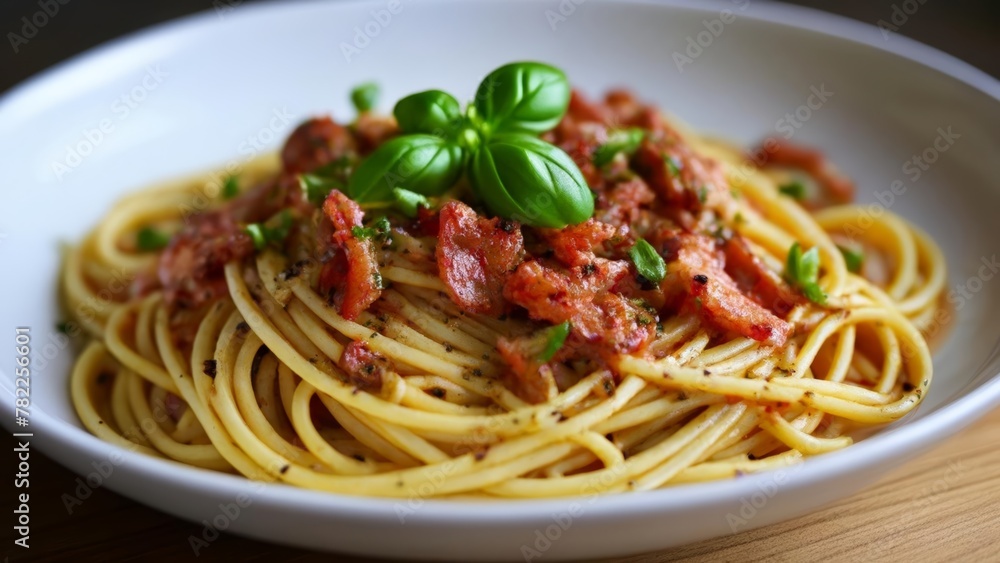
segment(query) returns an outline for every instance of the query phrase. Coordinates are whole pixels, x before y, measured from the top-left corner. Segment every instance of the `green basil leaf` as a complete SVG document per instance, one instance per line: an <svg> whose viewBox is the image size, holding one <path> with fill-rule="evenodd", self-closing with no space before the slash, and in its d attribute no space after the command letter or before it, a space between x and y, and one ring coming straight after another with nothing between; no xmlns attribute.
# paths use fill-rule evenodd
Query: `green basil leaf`
<svg viewBox="0 0 1000 563"><path fill-rule="evenodd" d="M419 207L430 207L430 204L426 197L417 193L411 191L398 188L394 188L392 191L394 199L394 206L406 216L412 218L417 217Z"/></svg>
<svg viewBox="0 0 1000 563"><path fill-rule="evenodd" d="M159 250L164 248L169 244L171 237L167 234L150 227L143 227L137 232L136 239L136 245L138 250L142 252L147 252Z"/></svg>
<svg viewBox="0 0 1000 563"><path fill-rule="evenodd" d="M392 188L400 188L424 195L438 195L446 191L456 183L462 174L464 162L464 149L457 143L426 134L414 134L397 137L381 145L358 166L349 180L348 191L351 198L358 202L393 202Z"/></svg>
<svg viewBox="0 0 1000 563"><path fill-rule="evenodd" d="M539 356L540 362L549 362L561 348L564 344L571 330L571 323L567 321L546 329L546 342L545 347Z"/></svg>
<svg viewBox="0 0 1000 563"><path fill-rule="evenodd" d="M540 133L554 128L564 115L570 101L570 86L563 72L555 67L535 62L519 62L505 65L495 70L486 77L478 88L474 105L478 116L485 122L487 133L498 132L521 132Z"/></svg>
<svg viewBox="0 0 1000 563"><path fill-rule="evenodd" d="M461 121L462 116L460 104L454 97L447 93L439 90L430 90L409 95L402 99L394 106L393 113L403 133L423 133L448 137L452 135Z"/></svg>
<svg viewBox="0 0 1000 563"><path fill-rule="evenodd" d="M380 89L377 83L372 82L368 82L355 87L351 92L351 99L352 103L358 112L362 113L370 111L376 104L380 93Z"/></svg>
<svg viewBox="0 0 1000 563"><path fill-rule="evenodd" d="M848 270L852 273L860 273L864 262L864 256L863 252L842 246L838 245L838 248L843 256Z"/></svg>
<svg viewBox="0 0 1000 563"><path fill-rule="evenodd" d="M609 134L607 142L599 146L595 151L593 157L593 162L596 167L601 168L613 160L618 153L633 154L639 147L645 134L643 130L638 128L628 128L630 129L614 131Z"/></svg>
<svg viewBox="0 0 1000 563"><path fill-rule="evenodd" d="M666 275L666 264L664 260L648 242L641 238L629 249L628 254L640 275L651 282L659 284Z"/></svg>
<svg viewBox="0 0 1000 563"><path fill-rule="evenodd" d="M594 214L593 196L575 162L562 150L531 135L511 133L497 135L474 153L469 171L469 178L476 192L494 214L535 227L560 228L585 221Z"/></svg>

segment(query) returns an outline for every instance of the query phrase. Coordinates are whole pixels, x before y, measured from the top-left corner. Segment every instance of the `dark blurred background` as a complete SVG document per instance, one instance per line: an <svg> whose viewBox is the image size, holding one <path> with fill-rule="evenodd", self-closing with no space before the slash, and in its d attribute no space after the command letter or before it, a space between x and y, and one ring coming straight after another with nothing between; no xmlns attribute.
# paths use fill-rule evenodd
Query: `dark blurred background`
<svg viewBox="0 0 1000 563"><path fill-rule="evenodd" d="M215 4L234 5L250 3L254 0L0 0L0 27L5 39L0 49L0 92L5 91L30 76L69 57L117 37L157 23L189 14L216 8ZM876 25L882 20L891 24L894 12L898 11L897 21L906 16L905 24L899 26L898 33L931 45L958 57L1000 78L1000 0L794 0L789 3L820 9ZM22 35L23 17L30 18L46 5L51 13L58 10L32 38ZM24 43L12 34L25 38Z"/></svg>

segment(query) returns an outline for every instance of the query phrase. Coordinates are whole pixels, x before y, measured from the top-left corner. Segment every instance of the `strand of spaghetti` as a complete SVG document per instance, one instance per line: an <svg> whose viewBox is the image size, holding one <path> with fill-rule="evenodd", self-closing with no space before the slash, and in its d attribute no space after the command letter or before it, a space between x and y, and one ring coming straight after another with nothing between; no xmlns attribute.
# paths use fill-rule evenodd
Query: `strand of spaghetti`
<svg viewBox="0 0 1000 563"><path fill-rule="evenodd" d="M806 455L814 455L844 448L854 442L848 435L830 439L815 437L796 428L777 412L764 413L760 423L761 428L779 440L791 449L798 451Z"/></svg>
<svg viewBox="0 0 1000 563"><path fill-rule="evenodd" d="M115 426L123 435L128 435L130 440L141 445L152 448L153 446L142 431L139 423L133 415L133 410L129 401L128 384L131 377L137 377L124 370L119 369L116 374L112 383L110 407Z"/></svg>
<svg viewBox="0 0 1000 563"><path fill-rule="evenodd" d="M194 445L179 443L173 440L161 427L157 419L149 407L143 387L143 380L135 374L129 374L128 387L129 399L133 409L140 420L149 421L151 424L141 424L141 428L144 434L156 449L168 457L181 462L198 467L223 471L231 470L232 466L220 455L214 445Z"/></svg>
<svg viewBox="0 0 1000 563"><path fill-rule="evenodd" d="M402 319L406 319L405 315L400 318L393 315L386 315L386 320L381 324L382 334L401 343L420 350L444 360L452 362L463 367L495 370L493 364L485 360L460 351L456 351L450 343L443 343L432 339L407 325ZM489 357L489 353L484 353L483 356Z"/></svg>
<svg viewBox="0 0 1000 563"><path fill-rule="evenodd" d="M438 495L467 490L475 490L489 484L510 478L511 474L520 474L564 456L572 448L560 444L545 446L533 456L516 456L510 461L470 473L461 471L439 485L435 485L431 478L440 477L441 464L432 464L381 474L362 476L325 475L304 467L294 465L259 441L236 414L231 393L231 371L241 342L233 335L235 331L224 330L218 345L216 355L218 362L217 393L212 397L212 401L234 439L261 466L274 468L283 480L296 484L324 490L379 495L398 495L406 490L406 476L416 477L416 486L428 484L437 488ZM467 455L455 460L447 460L448 464L469 464L471 456ZM235 315L226 326L235 327Z"/></svg>
<svg viewBox="0 0 1000 563"><path fill-rule="evenodd" d="M919 400L929 382L929 377L919 381L912 380L929 373L930 361L929 353L919 334L905 319L901 319L898 314L875 309L858 309L838 322L846 324L877 320L892 326L896 332L906 336L905 344L910 346L907 360L915 365L910 382L914 390L906 393L898 400L890 404L873 407L852 403L841 398L798 391L779 386L771 386L765 381L741 379L713 374L705 374L698 370L679 366L673 361L650 362L630 357L621 357L618 361L618 368L624 372L637 374L656 384L670 386L681 385L716 393L737 395L747 399L783 402L799 402L847 418L861 422L884 422L898 418L910 410Z"/></svg>
<svg viewBox="0 0 1000 563"><path fill-rule="evenodd" d="M751 474L790 467L801 462L804 458L800 452L790 451L759 460L743 460L732 462L716 461L702 463L683 469L668 482L674 484L691 483L730 478L743 474Z"/></svg>
<svg viewBox="0 0 1000 563"><path fill-rule="evenodd" d="M176 218L179 214L180 205L188 198L182 194L161 195L161 199L141 198L122 202L101 222L96 231L95 255L99 260L130 272L148 271L155 267L157 256L149 253L129 253L119 249L119 242L127 234L133 234L142 226Z"/></svg>
<svg viewBox="0 0 1000 563"><path fill-rule="evenodd" d="M353 412L328 396L318 393L321 402L343 428L356 440L392 463L396 466L406 468L420 466L419 460L408 452L398 447L379 432L368 424L368 420L360 413Z"/></svg>
<svg viewBox="0 0 1000 563"><path fill-rule="evenodd" d="M605 468L614 468L624 463L625 459L623 453L603 435L593 431L589 431L569 436L569 440L584 447L591 452L595 457L601 461Z"/></svg>
<svg viewBox="0 0 1000 563"><path fill-rule="evenodd" d="M698 438L685 445L664 463L658 465L652 470L637 479L631 489L638 491L655 489L671 479L684 469L694 464L704 456L705 452L735 425L747 410L747 404L740 403L731 405L710 407L709 410L719 408L720 412L718 419L706 424Z"/></svg>
<svg viewBox="0 0 1000 563"><path fill-rule="evenodd" d="M627 357L618 360L617 367L622 371L640 376L652 383L669 387L683 387L723 395L731 395L754 401L797 403L809 406L859 422L886 422L897 419L910 410L919 400L919 395L915 392L906 393L898 400L887 405L875 406L861 405L838 397L822 395L812 391L796 389L789 386L770 385L768 381L742 379L716 374L704 375L702 371L679 366L672 362L650 362Z"/></svg>
<svg viewBox="0 0 1000 563"><path fill-rule="evenodd" d="M97 338L101 337L105 331L105 321L117 306L114 302L100 299L97 294L91 288L85 276L84 263L83 259L88 247L92 245L94 234L89 234L78 247L66 251L63 266L63 278L62 289L66 299L67 307L74 315L74 319L91 335Z"/></svg>
<svg viewBox="0 0 1000 563"><path fill-rule="evenodd" d="M330 445L319 433L316 429L311 418L310 403L316 391L308 382L303 381L297 385L293 399L293 406L289 409L292 419L292 424L307 450L332 469L334 473L348 475L361 475L372 474L379 470L378 466L369 459L359 460L340 452Z"/></svg>
<svg viewBox="0 0 1000 563"><path fill-rule="evenodd" d="M446 286L438 277L414 270L404 268L397 266L387 266L380 269L380 272L384 280L399 283L416 287L420 287L442 292L447 290Z"/></svg>
<svg viewBox="0 0 1000 563"><path fill-rule="evenodd" d="M237 263L228 263L225 270L227 282L234 302L253 329L279 358L313 386L341 402L385 420L399 422L408 427L440 430L447 429L456 434L464 434L495 421L501 421L495 430L501 437L553 425L557 418L550 413L571 403L573 398L582 399L578 393L565 392L549 405L528 407L493 417L470 416L459 419L435 413L427 413L382 402L366 394L353 394L352 389L343 383L331 380L302 358L262 314L254 302L238 272ZM340 317L307 288L292 283L294 294L325 322L348 337L362 339L371 334L365 328ZM372 349L414 365L441 375L441 363L434 358L423 358L423 353L384 339L374 339L368 343Z"/></svg>
<svg viewBox="0 0 1000 563"><path fill-rule="evenodd" d="M834 354L834 359L833 363L830 367L825 380L833 382L843 382L845 379L850 368L856 341L856 329L854 325L848 325L840 330Z"/></svg>
<svg viewBox="0 0 1000 563"><path fill-rule="evenodd" d="M382 301L390 307L397 309L401 315L427 332L441 338L441 342L449 344L458 349L477 357L484 354L488 355L496 352L494 347L471 336L462 333L456 328L438 320L424 310L416 307L400 294L391 290L383 292Z"/></svg>
<svg viewBox="0 0 1000 563"><path fill-rule="evenodd" d="M846 263L836 246L825 232L813 219L811 215L792 198L784 197L777 191L777 186L759 171L742 169L736 172L733 166L733 162L739 162L739 156L734 160L732 151L721 151L719 147L699 142L697 138L690 142L698 150L704 150L707 156L720 158L726 165L726 175L732 186L738 189L758 206L767 220L780 226L788 233L807 246L818 246L821 257L821 261L826 271L820 282L824 290L833 296L838 296L842 294L847 275ZM787 247L780 252L787 252Z"/></svg>
<svg viewBox="0 0 1000 563"><path fill-rule="evenodd" d="M498 337L502 335L509 335L511 329L517 327L518 323L501 321L481 315L468 314L456 306L447 295L414 286L398 285L393 288L412 303L426 308L428 312L440 314L447 323L451 325L461 333L465 333L490 347L489 352L493 352Z"/></svg>
<svg viewBox="0 0 1000 563"><path fill-rule="evenodd" d="M629 489L628 483L664 463L686 445L696 440L706 431L722 422L725 414L726 405L716 405L708 408L678 431L649 449L627 459L623 464L585 473L564 476L557 480L513 479L505 483L487 489L488 493L504 496L531 497L546 496L566 496L598 493L619 492Z"/></svg>
<svg viewBox="0 0 1000 563"><path fill-rule="evenodd" d="M760 345L759 343L750 338L740 337L705 350L691 363L693 367L707 366L720 363L728 359L746 352L750 349Z"/></svg>
<svg viewBox="0 0 1000 563"><path fill-rule="evenodd" d="M255 335L249 334L237 357L232 376L232 386L238 410L252 432L269 447L294 463L307 466L318 463L318 459L307 451L285 441L264 416L258 404L258 398L254 392L251 380L254 375L253 364L262 343ZM225 385L224 381L219 381L218 385Z"/></svg>
<svg viewBox="0 0 1000 563"><path fill-rule="evenodd" d="M254 412L254 405L263 417L261 421L265 423L284 441L290 443L294 440L294 431L284 414L277 389L278 366L279 362L271 353L263 353L257 371L247 382L246 386L251 391L244 391L239 381L243 380L241 371L236 374L236 392L237 402L242 413L245 409L250 412Z"/></svg>
<svg viewBox="0 0 1000 563"><path fill-rule="evenodd" d="M892 332L887 326L876 324L874 328L876 335L880 341L884 356L883 361L883 367L879 382L875 389L876 393L887 394L896 386L898 377L902 369L902 361L899 343L894 332Z"/></svg>
<svg viewBox="0 0 1000 563"><path fill-rule="evenodd" d="M410 456L425 464L445 462L451 458L441 450L423 438L405 428L368 417L360 413L352 413L357 417L362 418L363 422L372 429L385 440ZM333 403L332 399L326 398L325 402Z"/></svg>
<svg viewBox="0 0 1000 563"><path fill-rule="evenodd" d="M167 312L161 307L156 316L156 327L155 334L161 357L170 373L176 374L173 380L181 397L187 402L189 408L193 409L214 446L218 449L220 455L238 471L251 478L263 481L274 481L273 474L254 463L244 452L234 444L230 435L221 423L220 419L208 403L204 395L199 395L192 380L191 374L184 364L184 360L174 346L171 336ZM213 307L214 314L210 313L201 323L211 322L211 318L218 315L221 308ZM208 337L199 334L196 338L195 349L198 348L198 336L204 340Z"/></svg>
<svg viewBox="0 0 1000 563"><path fill-rule="evenodd" d="M104 342L111 353L116 359L129 369L155 385L177 394L178 388L165 369L155 364L138 353L125 343L121 336L129 322L129 318L134 314L135 303L117 309L108 320L104 336Z"/></svg>
<svg viewBox="0 0 1000 563"><path fill-rule="evenodd" d="M133 451L137 451L155 457L162 457L160 453L138 442L120 434L104 422L106 418L98 413L91 399L91 395L97 385L97 379L103 373L101 366L108 354L107 348L101 343L97 341L93 341L86 347L77 360L72 372L70 380L71 400L84 427L95 436L114 445Z"/></svg>
<svg viewBox="0 0 1000 563"><path fill-rule="evenodd" d="M342 356L345 346L326 330L323 322L297 299L292 299L288 304L286 310L291 318L308 340L327 358L332 361L338 361ZM311 359L317 355L309 355Z"/></svg>
<svg viewBox="0 0 1000 563"><path fill-rule="evenodd" d="M485 407L468 406L436 398L423 390L415 388L410 384L401 404L405 406L431 412L437 412L459 416L463 416L468 414L489 415L489 410ZM453 395L466 391L458 386L457 390L446 390L440 385L433 388L442 390L447 396L450 392ZM452 383L446 380L441 380L443 385ZM412 376L406 380L410 382L412 378L417 376Z"/></svg>

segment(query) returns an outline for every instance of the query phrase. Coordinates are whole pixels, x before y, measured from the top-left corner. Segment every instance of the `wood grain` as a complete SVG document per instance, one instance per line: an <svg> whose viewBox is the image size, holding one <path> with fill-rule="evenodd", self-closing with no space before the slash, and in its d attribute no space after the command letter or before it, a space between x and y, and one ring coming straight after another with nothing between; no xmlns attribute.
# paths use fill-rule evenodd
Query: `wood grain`
<svg viewBox="0 0 1000 563"><path fill-rule="evenodd" d="M670 561L978 561L1000 561L1000 409L924 456L896 469L879 483L858 494L805 517L772 526L670 550L621 560L631 563L660 563ZM91 497L68 513L61 498L75 490L77 476L34 451L31 458L31 549L11 548L12 539L3 543L10 561L47 560L72 554L75 561L162 560L187 560L195 558L187 537L201 532L199 527L156 511L104 489L96 489ZM330 556L250 540L224 534L200 552L198 560L295 561L331 560ZM377 560L344 556L332 558L339 561L372 562Z"/></svg>

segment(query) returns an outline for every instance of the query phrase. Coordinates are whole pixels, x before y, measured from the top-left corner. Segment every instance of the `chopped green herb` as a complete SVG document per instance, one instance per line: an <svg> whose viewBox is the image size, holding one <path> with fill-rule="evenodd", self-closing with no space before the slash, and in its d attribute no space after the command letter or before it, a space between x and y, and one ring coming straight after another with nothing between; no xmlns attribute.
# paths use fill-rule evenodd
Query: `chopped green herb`
<svg viewBox="0 0 1000 563"><path fill-rule="evenodd" d="M668 172L673 177L679 177L681 169L681 165L679 160L673 156L669 155L664 155L663 159Z"/></svg>
<svg viewBox="0 0 1000 563"><path fill-rule="evenodd" d="M805 185L799 180L795 180L779 187L779 192L792 198L800 201L806 198L807 190Z"/></svg>
<svg viewBox="0 0 1000 563"><path fill-rule="evenodd" d="M72 332L74 332L74 326L71 322L67 321L64 321L57 323L56 328L58 332L68 335Z"/></svg>
<svg viewBox="0 0 1000 563"><path fill-rule="evenodd" d="M803 253L800 245L796 242L789 251L786 262L786 277L792 285L798 288L809 300L821 305L826 303L827 296L818 285L819 269L820 264L818 248L814 247Z"/></svg>
<svg viewBox="0 0 1000 563"><path fill-rule="evenodd" d="M370 227L364 227L356 226L352 228L352 234L355 238L362 239L379 239L383 240L387 239L391 231L391 225L387 217L382 216Z"/></svg>
<svg viewBox="0 0 1000 563"><path fill-rule="evenodd" d="M400 188L393 188L393 195L395 207L405 215L411 218L415 218L420 207L430 208L429 200L421 194Z"/></svg>
<svg viewBox="0 0 1000 563"><path fill-rule="evenodd" d="M552 327L546 330L546 344L544 349L539 356L539 360L543 362L549 362L561 348L569 334L571 327L571 323L567 321L558 325Z"/></svg>
<svg viewBox="0 0 1000 563"><path fill-rule="evenodd" d="M630 155L636 151L641 143L644 136L643 130L638 128L632 128L611 132L608 136L608 140L596 149L593 156L593 162L596 167L600 168L611 162L618 153L623 153Z"/></svg>
<svg viewBox="0 0 1000 563"><path fill-rule="evenodd" d="M358 86L351 91L351 100L357 111L360 113L368 112L376 105L380 92L379 86L373 82L368 82Z"/></svg>
<svg viewBox="0 0 1000 563"><path fill-rule="evenodd" d="M292 219L290 211L286 209L272 217L263 223L253 223L246 226L245 231L252 239L255 249L259 251L265 248L269 243L279 243L285 240L290 232L292 224Z"/></svg>
<svg viewBox="0 0 1000 563"><path fill-rule="evenodd" d="M227 200L234 198L239 194L239 185L237 176L231 175L225 179L222 189L222 197Z"/></svg>
<svg viewBox="0 0 1000 563"><path fill-rule="evenodd" d="M300 174L298 177L299 184L303 194L307 200L318 207L322 205L324 201L333 189L337 188L339 189L344 187L342 183L334 179L320 176L313 174Z"/></svg>
<svg viewBox="0 0 1000 563"><path fill-rule="evenodd" d="M162 249L166 247L170 241L171 236L150 227L143 227L138 232L136 236L136 244L139 251L144 252L154 251Z"/></svg>
<svg viewBox="0 0 1000 563"><path fill-rule="evenodd" d="M698 199L700 203L704 204L707 200L708 194L708 190L707 186L703 186L699 187L697 194Z"/></svg>
<svg viewBox="0 0 1000 563"><path fill-rule="evenodd" d="M332 179L342 177L349 172L354 163L352 156L348 155L344 155L312 171L312 174L319 177Z"/></svg>
<svg viewBox="0 0 1000 563"><path fill-rule="evenodd" d="M864 260L864 255L860 250L856 250L838 245L838 247L845 260L848 270L852 273L860 273Z"/></svg>
<svg viewBox="0 0 1000 563"><path fill-rule="evenodd" d="M648 242L640 238L632 247L628 252L629 257L631 258L639 274L647 280L654 283L660 283L666 275L666 265L663 259Z"/></svg>

